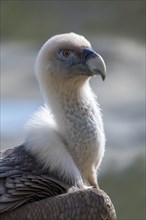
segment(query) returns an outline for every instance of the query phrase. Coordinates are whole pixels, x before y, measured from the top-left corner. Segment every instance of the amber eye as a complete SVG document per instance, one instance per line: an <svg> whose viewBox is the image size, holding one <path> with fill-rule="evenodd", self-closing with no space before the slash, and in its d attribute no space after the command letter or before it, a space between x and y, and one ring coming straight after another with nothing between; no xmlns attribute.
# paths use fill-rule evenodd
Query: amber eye
<svg viewBox="0 0 146 220"><path fill-rule="evenodd" d="M70 50L63 50L62 53L63 56L67 58L68 57L69 57L71 53Z"/></svg>
<svg viewBox="0 0 146 220"><path fill-rule="evenodd" d="M71 50L68 49L64 49L60 51L59 54L60 58L65 59L69 59L70 58L72 54Z"/></svg>

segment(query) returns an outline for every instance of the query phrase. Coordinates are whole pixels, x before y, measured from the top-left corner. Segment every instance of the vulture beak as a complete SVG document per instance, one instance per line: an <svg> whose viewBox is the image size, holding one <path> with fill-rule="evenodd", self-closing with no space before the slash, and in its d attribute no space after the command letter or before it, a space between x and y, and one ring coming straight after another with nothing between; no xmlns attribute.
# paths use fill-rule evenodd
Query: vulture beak
<svg viewBox="0 0 146 220"><path fill-rule="evenodd" d="M92 49L88 48L84 48L86 49L83 49L82 54L82 58L81 56L82 62L82 63L87 65L90 70L93 74L94 75L99 75L97 74L101 75L102 79L104 80L106 76L106 68L105 63L102 57L98 54Z"/></svg>

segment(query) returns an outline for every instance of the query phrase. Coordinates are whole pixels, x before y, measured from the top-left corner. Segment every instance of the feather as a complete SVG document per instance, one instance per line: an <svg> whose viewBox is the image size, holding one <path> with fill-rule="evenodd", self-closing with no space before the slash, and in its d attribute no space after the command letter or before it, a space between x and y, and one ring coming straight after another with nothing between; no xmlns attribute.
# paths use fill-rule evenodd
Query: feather
<svg viewBox="0 0 146 220"><path fill-rule="evenodd" d="M13 211L9 213L3 213L1 216L3 220L29 220L31 217L31 220L45 220L49 218L49 220L60 220L58 219L66 220L70 219L71 220L107 220L116 220L116 215L115 210L110 199L104 191L95 189L88 189L86 190L77 190L71 193L67 193L59 195L54 197L43 199L42 200L33 202L20 207Z"/></svg>
<svg viewBox="0 0 146 220"><path fill-rule="evenodd" d="M41 199L67 192L70 186L69 184L65 184L55 177L57 173L53 175L48 169L44 169L42 165L38 164L34 157L33 157L26 151L24 146L22 144L21 146L14 148L10 155L3 158L1 162L1 170L5 174L0 176L1 185L0 186L0 213L13 210L16 206L18 207L23 204L24 204ZM10 166L6 168L5 164L8 164L8 159ZM14 169L17 164L17 170ZM26 162L29 161L29 163Z"/></svg>

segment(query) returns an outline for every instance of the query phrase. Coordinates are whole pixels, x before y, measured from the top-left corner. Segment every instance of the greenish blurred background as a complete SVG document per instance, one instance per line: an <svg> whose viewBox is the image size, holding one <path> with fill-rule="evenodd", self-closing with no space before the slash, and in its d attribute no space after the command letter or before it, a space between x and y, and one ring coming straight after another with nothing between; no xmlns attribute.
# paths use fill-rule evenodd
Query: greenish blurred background
<svg viewBox="0 0 146 220"><path fill-rule="evenodd" d="M146 219L145 212L145 128L145 24L145 1L141 0L93 1L13 1L3 0L1 3L1 143L2 149L10 148L22 143L25 137L24 127L27 120L43 103L36 80L34 76L34 65L35 59L40 48L47 39L53 35L66 32L75 32L84 35L91 43L95 49L104 59L107 66L107 78L104 83L98 78L91 79L91 85L98 98L100 104L103 111L103 116L107 141L105 155L99 173L99 181L100 187L108 193L112 200L115 206L119 220L142 220Z"/></svg>

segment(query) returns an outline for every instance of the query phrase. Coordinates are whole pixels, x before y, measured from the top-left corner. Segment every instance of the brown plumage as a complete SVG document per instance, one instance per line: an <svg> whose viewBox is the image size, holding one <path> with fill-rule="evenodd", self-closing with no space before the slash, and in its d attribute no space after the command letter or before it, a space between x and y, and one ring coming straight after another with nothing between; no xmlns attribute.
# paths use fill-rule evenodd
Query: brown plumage
<svg viewBox="0 0 146 220"><path fill-rule="evenodd" d="M28 219L35 220L61 220L116 220L116 215L115 210L110 199L104 191L95 189L89 189L87 190L78 190L71 193L62 194L55 197L45 199L32 203L26 205L21 207L10 213L2 214L1 216L3 220L30 220Z"/></svg>
<svg viewBox="0 0 146 220"><path fill-rule="evenodd" d="M115 220L116 218L115 210L112 203L110 199L104 191L95 188L82 190L77 188L68 192L71 186L69 182L62 181L58 179L57 172L55 175L55 172L51 173L48 169L43 168L36 160L35 158L28 153L23 145L22 145L11 150L6 151L3 155L0 166L1 166L0 173L0 186L1 190L0 205L0 215L3 220L25 220L29 219L34 220L41 220L45 219L54 220L64 219L62 220L74 219L74 220L78 219L83 220L81 219L89 220L87 219L95 220L93 219L102 220Z"/></svg>

